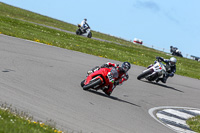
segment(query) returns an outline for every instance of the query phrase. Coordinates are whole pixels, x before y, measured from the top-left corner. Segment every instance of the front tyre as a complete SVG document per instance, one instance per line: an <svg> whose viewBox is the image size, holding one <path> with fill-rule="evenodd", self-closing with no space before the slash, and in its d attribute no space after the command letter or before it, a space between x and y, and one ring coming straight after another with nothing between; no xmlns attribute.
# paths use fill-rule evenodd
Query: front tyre
<svg viewBox="0 0 200 133"><path fill-rule="evenodd" d="M83 86L83 90L89 90L87 89L92 88L98 85L101 85L102 82L101 79L98 78L97 80L93 81L88 84Z"/></svg>
<svg viewBox="0 0 200 133"><path fill-rule="evenodd" d="M152 73L152 72L153 71L150 70L146 71L138 76L137 79L140 80L144 78L148 75Z"/></svg>
<svg viewBox="0 0 200 133"><path fill-rule="evenodd" d="M81 85L82 88L84 85L85 80L83 80L80 85Z"/></svg>
<svg viewBox="0 0 200 133"><path fill-rule="evenodd" d="M87 37L90 38L92 37L92 33L90 32Z"/></svg>

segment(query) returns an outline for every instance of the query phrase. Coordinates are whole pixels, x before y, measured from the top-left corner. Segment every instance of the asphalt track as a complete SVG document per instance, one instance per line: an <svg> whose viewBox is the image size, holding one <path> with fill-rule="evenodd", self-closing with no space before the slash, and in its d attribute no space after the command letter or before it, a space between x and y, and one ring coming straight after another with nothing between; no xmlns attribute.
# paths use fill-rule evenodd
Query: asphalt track
<svg viewBox="0 0 200 133"><path fill-rule="evenodd" d="M54 120L58 128L70 131L85 133L170 133L174 133L174 132L156 121L147 113L150 108L162 106L174 106L200 108L200 81L196 79L176 75L172 78L168 80L167 84L156 84L145 81L138 81L136 78L141 72L145 68L133 65L129 72L130 79L122 85L117 87L109 98L100 91L83 91L79 83L85 78L87 70L97 65L100 65L109 61L112 62L122 64L120 62L82 53L60 48L16 38L3 35L0 35L0 102L3 103L5 102L31 115L37 120L41 120L44 122L48 120Z"/></svg>

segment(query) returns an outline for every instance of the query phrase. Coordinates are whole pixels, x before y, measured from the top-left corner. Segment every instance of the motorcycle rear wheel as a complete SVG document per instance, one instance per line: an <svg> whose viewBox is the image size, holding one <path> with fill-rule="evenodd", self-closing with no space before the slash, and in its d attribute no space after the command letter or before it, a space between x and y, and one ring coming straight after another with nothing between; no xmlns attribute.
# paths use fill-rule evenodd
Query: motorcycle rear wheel
<svg viewBox="0 0 200 133"><path fill-rule="evenodd" d="M87 90L94 87L94 86L99 85L102 83L101 79L96 79L98 80L93 81L88 84L83 86L83 90Z"/></svg>
<svg viewBox="0 0 200 133"><path fill-rule="evenodd" d="M76 35L81 35L83 33L79 30L81 29L77 29L76 31Z"/></svg>

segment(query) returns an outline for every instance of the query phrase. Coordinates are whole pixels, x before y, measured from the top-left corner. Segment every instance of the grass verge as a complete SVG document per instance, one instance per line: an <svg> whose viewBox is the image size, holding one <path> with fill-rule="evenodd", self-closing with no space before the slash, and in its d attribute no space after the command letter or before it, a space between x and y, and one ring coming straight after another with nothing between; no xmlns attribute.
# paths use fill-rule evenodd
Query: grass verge
<svg viewBox="0 0 200 133"><path fill-rule="evenodd" d="M185 122L187 122L187 124L191 127L189 128L196 132L199 133L200 133L200 116L195 116L197 117L193 117L189 119Z"/></svg>
<svg viewBox="0 0 200 133"><path fill-rule="evenodd" d="M0 3L0 15L3 16L20 19L37 23L58 28L69 31L74 32L76 31L77 27L76 25L65 22L58 20L45 16L35 13L25 10L15 7L5 4L1 2ZM122 39L112 36L101 33L100 32L92 31L93 37L94 37L107 40L114 42L120 43L128 45L130 45L130 42L123 39ZM92 24L90 27L92 28ZM81 19L80 21L82 21Z"/></svg>
<svg viewBox="0 0 200 133"><path fill-rule="evenodd" d="M62 131L58 130L53 126L47 123L46 124L38 121L39 122L33 121L33 118L29 116L26 113L22 112L18 112L20 111L16 110L17 109L13 110L10 105L9 107L7 104L2 104L0 108L0 132L3 133L65 133Z"/></svg>

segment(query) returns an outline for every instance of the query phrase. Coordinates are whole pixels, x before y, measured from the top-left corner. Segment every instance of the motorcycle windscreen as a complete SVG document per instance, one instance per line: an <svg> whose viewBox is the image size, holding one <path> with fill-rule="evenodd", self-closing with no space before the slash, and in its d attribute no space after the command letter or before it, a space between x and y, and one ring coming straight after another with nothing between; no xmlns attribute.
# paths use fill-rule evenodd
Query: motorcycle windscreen
<svg viewBox="0 0 200 133"><path fill-rule="evenodd" d="M118 78L119 75L118 74L117 70L114 68L112 68L110 72L112 73L114 78Z"/></svg>

